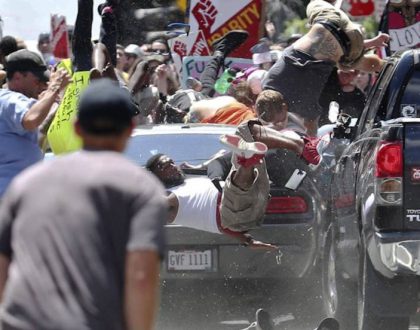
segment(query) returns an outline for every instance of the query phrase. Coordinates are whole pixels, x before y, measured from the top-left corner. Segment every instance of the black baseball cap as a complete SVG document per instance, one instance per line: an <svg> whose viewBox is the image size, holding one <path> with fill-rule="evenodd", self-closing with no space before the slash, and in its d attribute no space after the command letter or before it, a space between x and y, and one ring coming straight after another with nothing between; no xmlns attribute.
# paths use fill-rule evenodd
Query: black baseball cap
<svg viewBox="0 0 420 330"><path fill-rule="evenodd" d="M120 87L118 83L109 79L100 79L91 83L82 94L78 106L78 120L80 125L85 131L96 135L117 134L122 132L131 125L133 116L138 115L138 109L134 104L127 89Z"/></svg>
<svg viewBox="0 0 420 330"><path fill-rule="evenodd" d="M6 61L6 69L9 75L15 72L30 72L37 76L41 81L45 82L49 82L50 73L44 61L41 56L34 52L30 51L26 49L22 49L14 52L7 56Z"/></svg>

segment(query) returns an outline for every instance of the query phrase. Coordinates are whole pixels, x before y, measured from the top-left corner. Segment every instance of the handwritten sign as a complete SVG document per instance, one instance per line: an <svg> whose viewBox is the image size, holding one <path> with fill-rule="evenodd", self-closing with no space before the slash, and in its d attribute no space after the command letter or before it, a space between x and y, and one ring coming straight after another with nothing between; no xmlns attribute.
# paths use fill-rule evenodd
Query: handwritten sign
<svg viewBox="0 0 420 330"><path fill-rule="evenodd" d="M174 63L179 75L181 75L182 69L182 61L185 56L207 56L211 54L210 50L205 39L202 31L195 31L197 32L192 32L188 35L182 35L178 37L169 40L168 43L170 47L172 56Z"/></svg>
<svg viewBox="0 0 420 330"><path fill-rule="evenodd" d="M186 89L186 81L188 77L193 77L199 80L201 74L204 70L207 64L214 57L208 56L188 56L183 58L182 79L181 85ZM225 67L238 68L242 70L247 69L253 65L252 59L237 58L233 58L229 57L225 59Z"/></svg>
<svg viewBox="0 0 420 330"><path fill-rule="evenodd" d="M77 150L81 148L81 141L74 131L74 122L77 112L77 107L79 98L82 91L86 88L89 83L89 72L83 71L81 72L74 72L72 79L72 83L67 87L63 98L58 108L55 116L51 124L47 133L48 142L54 154L61 154Z"/></svg>

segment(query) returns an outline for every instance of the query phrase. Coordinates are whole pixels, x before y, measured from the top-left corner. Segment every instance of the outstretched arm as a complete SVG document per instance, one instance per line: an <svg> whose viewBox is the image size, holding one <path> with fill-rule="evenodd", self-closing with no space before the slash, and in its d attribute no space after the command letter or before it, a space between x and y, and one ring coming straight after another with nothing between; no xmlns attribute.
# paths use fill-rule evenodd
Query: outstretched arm
<svg viewBox="0 0 420 330"><path fill-rule="evenodd" d="M385 47L389 41L390 40L390 36L387 34L383 33L379 33L377 36L371 39L365 39L364 42L364 47L367 49L373 47Z"/></svg>

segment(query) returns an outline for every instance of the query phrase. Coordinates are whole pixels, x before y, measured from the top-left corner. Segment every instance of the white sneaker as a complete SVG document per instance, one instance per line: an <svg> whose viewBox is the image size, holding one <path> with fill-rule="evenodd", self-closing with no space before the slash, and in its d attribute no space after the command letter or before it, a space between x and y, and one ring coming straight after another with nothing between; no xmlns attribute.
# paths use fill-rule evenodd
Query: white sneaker
<svg viewBox="0 0 420 330"><path fill-rule="evenodd" d="M248 159L256 155L265 155L267 151L267 147L264 143L260 142L248 142L244 141L241 137L237 135L225 134L220 137L220 141L225 145L238 156Z"/></svg>

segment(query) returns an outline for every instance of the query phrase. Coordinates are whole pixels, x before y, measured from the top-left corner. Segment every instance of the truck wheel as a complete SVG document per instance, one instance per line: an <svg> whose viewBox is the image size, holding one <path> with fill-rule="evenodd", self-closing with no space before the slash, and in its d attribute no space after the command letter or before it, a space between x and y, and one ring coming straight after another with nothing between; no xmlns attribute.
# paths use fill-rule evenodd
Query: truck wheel
<svg viewBox="0 0 420 330"><path fill-rule="evenodd" d="M331 226L327 232L326 243L323 256L322 271L322 292L325 311L328 316L336 318L340 322L341 329L354 330L357 326L357 290L354 284L350 280L346 280L340 270L340 264L337 259L334 238L334 231Z"/></svg>
<svg viewBox="0 0 420 330"><path fill-rule="evenodd" d="M360 254L359 285L358 288L358 330L405 330L409 329L409 315L388 316L395 312L392 306L399 303L395 301L395 292L392 287L396 285L400 287L399 296L409 295L408 291L410 287L408 283L403 283L390 279L384 277L375 270L365 249L363 248ZM406 312L409 313L409 307Z"/></svg>

